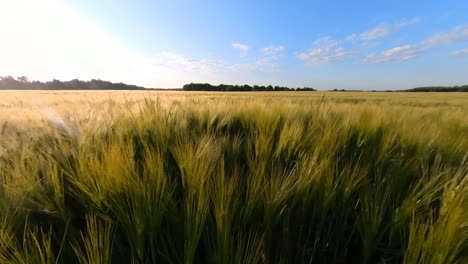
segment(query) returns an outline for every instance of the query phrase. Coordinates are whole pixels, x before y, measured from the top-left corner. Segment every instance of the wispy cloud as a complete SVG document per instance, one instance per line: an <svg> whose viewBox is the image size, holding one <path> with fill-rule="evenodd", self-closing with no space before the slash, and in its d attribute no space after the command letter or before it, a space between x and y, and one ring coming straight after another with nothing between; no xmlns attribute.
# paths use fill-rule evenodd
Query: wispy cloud
<svg viewBox="0 0 468 264"><path fill-rule="evenodd" d="M236 43L232 43L231 45L234 49L244 52L246 52L250 50L250 46L246 45L247 44Z"/></svg>
<svg viewBox="0 0 468 264"><path fill-rule="evenodd" d="M186 54L177 53L168 51L164 51L159 53L152 57L152 61L153 73L158 82L165 85L161 87L180 87L184 84L190 82L205 82L208 80L221 83L231 79L233 75L236 76L240 76L245 73L250 73L260 71L262 70L262 66L256 64L254 60L252 59L244 63L237 63L223 59L217 59L198 57L193 57Z"/></svg>
<svg viewBox="0 0 468 264"><path fill-rule="evenodd" d="M355 56L356 52L347 51L341 45L340 47L340 42L330 37L326 37L316 40L313 44L313 48L309 51L297 53L296 56L298 59L306 61L310 64L324 64L334 62L341 61L347 58Z"/></svg>
<svg viewBox="0 0 468 264"><path fill-rule="evenodd" d="M261 53L264 54L268 55L271 54L276 54L285 50L285 46L281 45L277 46L272 45L268 46L267 46L260 49Z"/></svg>
<svg viewBox="0 0 468 264"><path fill-rule="evenodd" d="M415 18L402 20L392 24L386 23L382 23L375 27L367 31L360 33L354 33L347 37L347 40L354 41L359 40L366 41L370 41L380 39L388 36L392 33L395 32L404 27L420 22L422 20L417 17Z"/></svg>
<svg viewBox="0 0 468 264"><path fill-rule="evenodd" d="M372 53L366 56L362 61L364 63L376 63L399 62L407 61L415 58L421 54L439 46L450 44L458 42L468 41L468 25L460 25L448 31L433 34L417 44L398 46L379 53ZM461 56L468 52L468 48L463 50L456 51L449 54L452 56Z"/></svg>
<svg viewBox="0 0 468 264"><path fill-rule="evenodd" d="M443 32L437 33L424 40L422 44L424 45L431 46L436 46L458 42L467 41L468 39L468 25L459 25L451 30Z"/></svg>
<svg viewBox="0 0 468 264"><path fill-rule="evenodd" d="M285 51L286 47L282 45L274 46L276 45L269 45L271 46L267 46L260 49L260 58L256 60L256 64L262 66L266 66L275 67L279 66L278 61L280 58L284 56L283 52Z"/></svg>
<svg viewBox="0 0 468 264"><path fill-rule="evenodd" d="M228 65L228 63L220 60L214 60L202 58L191 58L181 54L170 52L165 51L158 54L153 60L153 66L161 68L168 68L180 71L193 72L203 74L209 74L220 71L224 70Z"/></svg>
<svg viewBox="0 0 468 264"><path fill-rule="evenodd" d="M271 56L259 58L256 62L256 64L266 66L276 66L279 64L277 63L278 59L282 56L275 55L277 56Z"/></svg>
<svg viewBox="0 0 468 264"><path fill-rule="evenodd" d="M358 34L355 33L347 37L347 40L374 40L382 38L388 36L392 30L391 26L385 23L383 23L368 31Z"/></svg>
<svg viewBox="0 0 468 264"><path fill-rule="evenodd" d="M224 60L216 60L204 58L193 58L182 54L170 52L162 52L153 58L153 65L156 69L157 72L175 72L181 74L195 74L203 76L233 73L263 71L267 71L273 67L278 66L277 60L283 55L277 52L261 58L257 60L253 60L243 63L235 63Z"/></svg>
<svg viewBox="0 0 468 264"><path fill-rule="evenodd" d="M453 57L468 56L468 48L464 48L466 49L462 49L454 51L449 53L449 55Z"/></svg>
<svg viewBox="0 0 468 264"><path fill-rule="evenodd" d="M394 24L397 29L408 26L421 22L422 19L419 17L413 17L415 18L408 19L404 19Z"/></svg>
<svg viewBox="0 0 468 264"><path fill-rule="evenodd" d="M397 62L401 62L413 59L418 55L424 51L420 46L405 45L403 46L398 46L384 51L380 53L372 53L368 55L363 59L362 63L382 63Z"/></svg>

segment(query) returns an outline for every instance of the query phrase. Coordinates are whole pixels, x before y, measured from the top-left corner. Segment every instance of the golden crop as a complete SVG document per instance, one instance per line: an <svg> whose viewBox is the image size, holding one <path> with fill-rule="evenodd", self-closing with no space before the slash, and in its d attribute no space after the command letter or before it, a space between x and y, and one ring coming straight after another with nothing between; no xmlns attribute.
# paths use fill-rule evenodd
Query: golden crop
<svg viewBox="0 0 468 264"><path fill-rule="evenodd" d="M24 92L2 91L0 97L0 263L315 263L467 263L468 256L468 93L282 92L252 92L238 93L178 92L36 91Z"/></svg>

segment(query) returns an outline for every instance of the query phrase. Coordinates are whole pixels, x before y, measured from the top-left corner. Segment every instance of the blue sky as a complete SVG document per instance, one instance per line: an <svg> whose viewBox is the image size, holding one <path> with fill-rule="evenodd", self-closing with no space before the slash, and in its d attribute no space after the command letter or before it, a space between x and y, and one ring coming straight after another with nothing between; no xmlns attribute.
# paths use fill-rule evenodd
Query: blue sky
<svg viewBox="0 0 468 264"><path fill-rule="evenodd" d="M468 82L468 1L232 1L205 1L185 0L137 1L45 0L39 4L24 0L6 0L0 6L5 13L0 18L0 30L11 33L12 37L0 45L0 57L7 58L0 65L0 75L26 75L33 79L46 79L97 78L134 83L151 87L179 87L188 82L279 85L294 87L307 86L323 89L398 89L429 85L460 85ZM38 42L29 41L32 34Z"/></svg>

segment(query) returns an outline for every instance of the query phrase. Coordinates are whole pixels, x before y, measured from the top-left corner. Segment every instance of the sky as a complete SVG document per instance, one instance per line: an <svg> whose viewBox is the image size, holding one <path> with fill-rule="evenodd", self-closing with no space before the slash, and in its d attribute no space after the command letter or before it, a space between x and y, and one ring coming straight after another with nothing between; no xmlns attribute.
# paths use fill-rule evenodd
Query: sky
<svg viewBox="0 0 468 264"><path fill-rule="evenodd" d="M137 0L130 1L110 0L0 0L0 76L26 76L32 80L99 79L140 85L150 88L179 88L189 82L205 82L216 84L278 85L292 87L311 87L321 89L356 89L373 90L402 89L423 86L468 84L468 1L460 0L394 0L390 1L362 0L350 1L340 0L301 1L245 0L228 1L212 0Z"/></svg>

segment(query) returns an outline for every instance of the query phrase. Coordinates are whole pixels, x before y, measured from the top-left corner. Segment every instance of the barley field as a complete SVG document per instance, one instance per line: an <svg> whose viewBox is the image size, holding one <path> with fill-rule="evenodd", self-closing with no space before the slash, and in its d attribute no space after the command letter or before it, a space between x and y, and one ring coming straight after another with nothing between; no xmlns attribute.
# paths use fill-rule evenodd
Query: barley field
<svg viewBox="0 0 468 264"><path fill-rule="evenodd" d="M240 93L172 92L97 92L1 91L0 97L0 263L359 263L468 263L468 93L260 92Z"/></svg>

